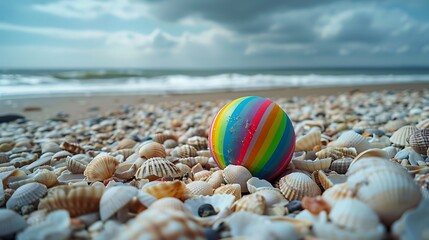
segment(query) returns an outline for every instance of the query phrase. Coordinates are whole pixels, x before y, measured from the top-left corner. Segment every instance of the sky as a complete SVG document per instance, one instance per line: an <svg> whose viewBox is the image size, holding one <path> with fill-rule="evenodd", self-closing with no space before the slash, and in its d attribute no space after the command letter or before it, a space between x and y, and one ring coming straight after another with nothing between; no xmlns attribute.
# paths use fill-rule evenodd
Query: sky
<svg viewBox="0 0 429 240"><path fill-rule="evenodd" d="M49 0L40 1L19 0L0 0L0 69L21 68L164 68L206 69L217 68L278 68L311 67L424 66L429 66L429 0L361 0L357 1L313 0L248 0L244 1L218 0Z"/></svg>

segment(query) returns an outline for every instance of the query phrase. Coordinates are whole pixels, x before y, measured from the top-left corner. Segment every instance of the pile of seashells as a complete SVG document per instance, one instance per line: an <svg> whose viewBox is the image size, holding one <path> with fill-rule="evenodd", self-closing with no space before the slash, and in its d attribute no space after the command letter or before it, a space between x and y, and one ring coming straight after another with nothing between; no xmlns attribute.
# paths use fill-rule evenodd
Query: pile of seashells
<svg viewBox="0 0 429 240"><path fill-rule="evenodd" d="M150 104L131 106L93 118L72 122L56 119L41 123L21 120L0 124L0 238L39 239L211 239L227 238L254 239L383 239L395 236L401 239L429 239L429 199L429 90L405 91L392 92L350 93L336 96L302 97L274 99L288 114L293 122L297 137L295 154L287 170L275 181L271 182L253 177L245 167L230 165L222 170L215 163L208 148L207 132L215 113L228 101L193 103L185 102Z"/></svg>

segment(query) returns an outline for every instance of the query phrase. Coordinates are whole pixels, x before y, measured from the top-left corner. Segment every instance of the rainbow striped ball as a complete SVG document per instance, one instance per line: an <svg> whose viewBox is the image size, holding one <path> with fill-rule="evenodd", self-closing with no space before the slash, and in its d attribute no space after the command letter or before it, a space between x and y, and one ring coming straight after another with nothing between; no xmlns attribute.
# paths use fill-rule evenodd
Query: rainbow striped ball
<svg viewBox="0 0 429 240"><path fill-rule="evenodd" d="M226 105L218 112L211 125L209 136L209 144L212 155L217 163L223 170L228 164L241 165L249 169L253 176L270 180L273 179L283 172L291 160L294 151L295 143L295 133L291 122L286 113L274 102L266 98L255 96L249 96L236 99Z"/></svg>

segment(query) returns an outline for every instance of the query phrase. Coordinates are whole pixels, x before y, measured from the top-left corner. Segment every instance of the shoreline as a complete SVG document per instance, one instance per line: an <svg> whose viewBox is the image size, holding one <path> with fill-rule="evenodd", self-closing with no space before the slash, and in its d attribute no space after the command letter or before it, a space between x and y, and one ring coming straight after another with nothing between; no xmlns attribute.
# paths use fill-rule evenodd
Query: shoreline
<svg viewBox="0 0 429 240"><path fill-rule="evenodd" d="M25 116L28 119L40 121L55 117L56 113L61 112L65 113L69 115L68 119L72 121L94 116L107 111L113 111L118 109L124 105L133 105L145 103L150 104L172 101L200 102L207 101L213 101L225 99L232 99L243 96L252 95L256 95L266 97L279 97L284 98L329 95L336 95L354 91L367 92L387 90L419 90L429 88L429 83L415 82L417 83L404 83L384 85L371 85L312 87L293 87L273 89L245 90L241 91L233 90L227 90L219 92L213 92L183 93L147 94L125 93L101 93L60 96L31 96L23 98L1 97L0 110L0 115L11 114L17 114Z"/></svg>

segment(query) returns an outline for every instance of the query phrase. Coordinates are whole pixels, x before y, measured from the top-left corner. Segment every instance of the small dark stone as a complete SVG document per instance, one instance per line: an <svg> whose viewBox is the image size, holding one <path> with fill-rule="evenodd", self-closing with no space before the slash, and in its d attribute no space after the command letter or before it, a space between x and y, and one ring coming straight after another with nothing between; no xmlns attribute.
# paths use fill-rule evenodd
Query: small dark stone
<svg viewBox="0 0 429 240"><path fill-rule="evenodd" d="M297 211L303 210L301 203L302 202L298 200L294 200L290 202L289 202L286 207L287 208L289 213L291 213Z"/></svg>
<svg viewBox="0 0 429 240"><path fill-rule="evenodd" d="M5 123L10 122L21 119L26 119L23 116L14 114L10 114L6 115L1 115L0 118L0 123Z"/></svg>
<svg viewBox="0 0 429 240"><path fill-rule="evenodd" d="M201 217L206 217L216 215L216 212L214 208L211 204L204 204L200 206L198 210L198 215Z"/></svg>
<svg viewBox="0 0 429 240"><path fill-rule="evenodd" d="M204 231L206 239L211 240L215 240L220 239L219 234L217 231L210 228L204 228Z"/></svg>

